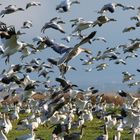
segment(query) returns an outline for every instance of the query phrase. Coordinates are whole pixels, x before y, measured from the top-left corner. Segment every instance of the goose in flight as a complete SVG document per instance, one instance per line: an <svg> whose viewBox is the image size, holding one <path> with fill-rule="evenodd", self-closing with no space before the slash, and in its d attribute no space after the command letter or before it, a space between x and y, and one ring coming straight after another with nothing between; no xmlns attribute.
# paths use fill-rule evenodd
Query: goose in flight
<svg viewBox="0 0 140 140"><path fill-rule="evenodd" d="M116 19L107 17L108 16L99 16L96 21L92 24L93 26L93 27L97 25L99 26L103 26L102 25L111 21L118 21Z"/></svg>
<svg viewBox="0 0 140 140"><path fill-rule="evenodd" d="M63 2L62 0L60 4L56 6L56 10L58 10L60 12L68 12L69 11L72 4L80 4L80 1L78 0L70 1L72 0L63 0Z"/></svg>
<svg viewBox="0 0 140 140"><path fill-rule="evenodd" d="M130 74L129 72L125 71L123 73L122 71L123 77L123 78L122 82L124 82L122 83L127 82L131 80L135 80L134 79L135 74Z"/></svg>
<svg viewBox="0 0 140 140"><path fill-rule="evenodd" d="M40 51L46 48L47 47L45 42L46 38L47 37L42 37L38 36L33 38L33 42L38 42L36 44L38 45L36 49L38 51Z"/></svg>
<svg viewBox="0 0 140 140"><path fill-rule="evenodd" d="M71 69L76 71L77 69L76 68L69 65L67 65L63 63L64 64L59 65L58 67L60 72L60 76L63 76L61 77L65 79L65 76L64 75ZM57 66L57 60L56 60L52 58L49 58L47 59L50 64Z"/></svg>
<svg viewBox="0 0 140 140"><path fill-rule="evenodd" d="M73 48L69 51L66 52L62 58L60 58L60 61L59 59L57 64L58 66L62 64L62 63L66 63L66 65L69 61L77 56L82 52L89 53L87 54L92 54L91 50L89 50L85 48L81 48L80 46L88 42L89 42L89 40L93 38L95 36L96 32L96 31L93 32L88 35L88 36L83 39L82 40L82 41L74 46L74 48Z"/></svg>
<svg viewBox="0 0 140 140"><path fill-rule="evenodd" d="M140 85L140 81L135 81L137 82L128 83L128 87L130 88L134 86Z"/></svg>
<svg viewBox="0 0 140 140"><path fill-rule="evenodd" d="M20 28L24 28L23 29L32 27L32 21L30 20L25 21L23 22L23 26Z"/></svg>
<svg viewBox="0 0 140 140"><path fill-rule="evenodd" d="M25 33L20 33L22 32L18 31L16 33L15 28L14 26L7 26L9 27L5 26L1 26L0 29L0 31L4 31L4 29L7 34L3 35L4 34L0 34L1 40L3 45L4 51L3 55L2 53L2 58L5 57L7 57L5 61L5 63L9 62L9 57L17 52L21 50L25 47L35 48L31 45L30 45L27 43L19 41L18 38L19 34L20 35Z"/></svg>
<svg viewBox="0 0 140 140"><path fill-rule="evenodd" d="M0 12L0 16L4 17L6 14L10 14L18 11L24 11L24 9L22 8L17 8L16 5L10 5L6 7L5 8L5 9Z"/></svg>
<svg viewBox="0 0 140 140"><path fill-rule="evenodd" d="M41 6L41 3L39 2L35 2L33 1L26 4L26 9L30 8L28 7L37 6Z"/></svg>
<svg viewBox="0 0 140 140"><path fill-rule="evenodd" d="M123 33L132 31L136 29L135 27L131 26L132 27L128 27L124 28L122 32L123 32Z"/></svg>
<svg viewBox="0 0 140 140"><path fill-rule="evenodd" d="M102 14L106 12L114 13L117 6L118 7L124 7L122 4L118 3L111 3L104 5L101 9L101 10L96 13Z"/></svg>
<svg viewBox="0 0 140 140"><path fill-rule="evenodd" d="M124 47L124 53L129 52L133 53L139 49L140 47L140 42L136 42L132 44L131 45L126 47L125 49Z"/></svg>
<svg viewBox="0 0 140 140"><path fill-rule="evenodd" d="M105 63L102 63L97 66L96 67L97 71L100 71L106 69L109 65Z"/></svg>
<svg viewBox="0 0 140 140"><path fill-rule="evenodd" d="M60 44L56 43L52 40L51 40L47 37L45 37L44 40L44 42L47 46L48 47L52 48L54 51L60 54L66 53L67 52L73 48L67 46L63 44Z"/></svg>
<svg viewBox="0 0 140 140"><path fill-rule="evenodd" d="M46 23L45 24L42 28L41 31L42 32L44 33L46 29L50 28L60 31L61 33L65 33L65 32L61 25L59 24L63 24L65 23L61 20L59 19L61 18L56 17L52 19L48 22Z"/></svg>
<svg viewBox="0 0 140 140"><path fill-rule="evenodd" d="M56 78L56 81L60 83L60 85L63 87L63 91L66 91L72 88L73 87L79 87L76 85L74 85L70 83L64 79L60 78Z"/></svg>
<svg viewBox="0 0 140 140"><path fill-rule="evenodd" d="M76 25L75 29L71 32L73 33L78 32L78 34L81 34L81 30L82 31L89 28L93 26L94 22L92 21L86 21L82 19L80 21L75 23L76 24L72 24L75 26Z"/></svg>

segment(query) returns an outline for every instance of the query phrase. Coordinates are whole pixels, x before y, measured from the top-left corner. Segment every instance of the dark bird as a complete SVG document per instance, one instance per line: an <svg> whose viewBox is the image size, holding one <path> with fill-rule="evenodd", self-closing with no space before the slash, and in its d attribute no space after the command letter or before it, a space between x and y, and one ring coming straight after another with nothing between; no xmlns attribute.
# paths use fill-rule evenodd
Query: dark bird
<svg viewBox="0 0 140 140"><path fill-rule="evenodd" d="M120 96L125 97L127 97L128 93L124 92L126 91L120 90L117 92Z"/></svg>
<svg viewBox="0 0 140 140"><path fill-rule="evenodd" d="M72 48L67 46L63 44L59 44L55 42L52 40L50 40L47 36L44 40L44 42L47 46L48 47L52 48L56 53L62 54L68 52L70 52L68 51L72 49Z"/></svg>
<svg viewBox="0 0 140 140"><path fill-rule="evenodd" d="M132 27L128 27L124 28L122 32L125 33L125 32L129 32L136 29L135 27L131 26Z"/></svg>
<svg viewBox="0 0 140 140"><path fill-rule="evenodd" d="M77 69L76 68L69 65L67 65L63 63L64 64L59 65L58 68L59 68L60 74L62 77L62 78L66 78L65 77L64 75L71 69L76 71ZM57 63L58 61L54 59L50 58L47 59L50 64L57 66Z"/></svg>
<svg viewBox="0 0 140 140"><path fill-rule="evenodd" d="M137 69L137 72L140 72L140 69Z"/></svg>
<svg viewBox="0 0 140 140"><path fill-rule="evenodd" d="M67 83L69 82L64 79L60 78L56 78L56 81L60 83L60 84L63 88L63 91L66 91L72 88L73 87L79 87L76 85L74 85L70 83Z"/></svg>
<svg viewBox="0 0 140 140"><path fill-rule="evenodd" d="M10 5L6 7L5 8L5 9L0 12L0 16L4 17L6 14L10 14L15 12L18 11L24 11L24 9L22 8L17 8L16 5Z"/></svg>

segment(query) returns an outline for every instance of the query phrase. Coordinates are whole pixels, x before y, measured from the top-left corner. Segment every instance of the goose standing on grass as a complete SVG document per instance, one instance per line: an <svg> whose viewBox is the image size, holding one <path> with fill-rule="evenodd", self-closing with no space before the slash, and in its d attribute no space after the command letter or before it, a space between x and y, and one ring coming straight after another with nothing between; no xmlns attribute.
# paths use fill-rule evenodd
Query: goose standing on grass
<svg viewBox="0 0 140 140"><path fill-rule="evenodd" d="M8 140L6 136L3 132L4 127L2 126L0 126L0 140Z"/></svg>
<svg viewBox="0 0 140 140"><path fill-rule="evenodd" d="M24 9L22 8L17 8L16 5L10 5L6 7L5 8L5 9L0 12L0 16L4 17L6 14L10 14L18 11L24 11Z"/></svg>
<svg viewBox="0 0 140 140"><path fill-rule="evenodd" d="M81 126L81 131L79 132L74 132L68 135L66 135L64 136L64 140L78 140L82 139L82 138L84 134L84 129L87 127L84 125Z"/></svg>
<svg viewBox="0 0 140 140"><path fill-rule="evenodd" d="M72 0L62 0L60 4L56 6L56 10L58 10L60 12L68 12L69 11L72 4L80 4L80 1L78 0L70 1Z"/></svg>
<svg viewBox="0 0 140 140"><path fill-rule="evenodd" d="M105 123L104 128L104 134L97 137L96 140L108 140L108 134L107 125Z"/></svg>

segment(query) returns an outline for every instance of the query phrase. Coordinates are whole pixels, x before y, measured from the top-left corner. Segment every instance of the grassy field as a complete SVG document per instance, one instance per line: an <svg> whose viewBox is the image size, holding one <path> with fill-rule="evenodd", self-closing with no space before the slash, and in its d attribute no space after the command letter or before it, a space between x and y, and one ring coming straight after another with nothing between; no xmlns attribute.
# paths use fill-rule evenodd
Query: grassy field
<svg viewBox="0 0 140 140"><path fill-rule="evenodd" d="M103 121L98 119L95 116L93 120L94 121L87 122L85 123L86 127L85 132L84 130L84 135L82 139L83 140L95 140L97 136L101 135L102 133L103 135L103 129L100 128L101 125L103 125ZM45 140L50 140L51 138L51 136L53 128L52 129L48 128L52 125L47 126L49 127L45 126L40 126L35 133L36 133L36 138L39 137ZM12 122L13 126L13 130L9 132L8 136L7 134L8 140L13 140L17 137L21 135L26 134L30 132L29 130L16 130L17 126L17 122L19 121L16 121ZM122 132L122 140L131 140L131 135L133 134L129 134L130 130L126 130ZM115 128L111 128L113 129L108 129L109 133L109 140L112 140L113 139L113 135L116 133ZM21 117L22 119L26 117L26 115L22 115ZM140 140L140 136L136 138L138 139L136 140ZM79 132L81 130L74 130L75 133L75 131Z"/></svg>
<svg viewBox="0 0 140 140"><path fill-rule="evenodd" d="M103 120L98 119L95 115L94 118L92 121L88 122L85 123L86 126L82 140L96 140L96 136L97 137L105 132L104 131L100 126L104 124ZM36 132L35 130L36 138L42 138L42 140L50 140L52 135L53 128L50 129L51 124L47 124L46 126L39 126L39 127ZM12 121L13 127L12 131L9 132L7 136L8 140L15 140L15 138L24 134L27 134L31 132L28 130L17 130L16 128L18 127L17 124L19 121ZM117 105L122 105L123 101L122 99L118 97L119 98L114 98L114 96L104 96L104 99L109 103L113 102L114 103ZM126 129L120 134L122 135L121 137L122 139L120 140L131 140L132 138L131 130L130 129ZM109 140L111 140L113 139L113 135L117 134L116 133L115 127L113 128L108 129L109 135ZM20 120L25 119L28 116L32 114L20 114ZM110 109L107 111L114 111L118 114L120 114L120 109L115 108L114 110L110 110ZM81 130L79 129L75 130L72 131L76 132L78 132ZM137 136L136 140L140 140L140 136ZM93 97L93 101L94 103L94 99Z"/></svg>

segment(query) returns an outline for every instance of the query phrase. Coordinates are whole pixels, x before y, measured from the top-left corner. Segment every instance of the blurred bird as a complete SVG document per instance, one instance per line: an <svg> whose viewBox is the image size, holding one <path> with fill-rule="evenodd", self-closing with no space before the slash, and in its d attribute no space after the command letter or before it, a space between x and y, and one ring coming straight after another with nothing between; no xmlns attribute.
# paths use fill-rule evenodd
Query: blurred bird
<svg viewBox="0 0 140 140"><path fill-rule="evenodd" d="M122 32L125 33L125 32L129 32L136 29L135 27L131 26L132 27L128 27L124 28Z"/></svg>
<svg viewBox="0 0 140 140"><path fill-rule="evenodd" d="M16 33L15 28L14 26L10 26L8 27L5 26L1 28L0 26L0 30L4 28L8 35L7 37L7 35L3 36L5 35L0 35L0 36L2 39L3 46L4 48L4 52L2 56L3 57L7 57L5 61L6 63L9 62L9 57L19 51L23 48L25 47L29 47L34 48L33 46L28 44L29 43L22 42L18 40L18 36L24 34L24 33L19 32L21 31L17 31Z"/></svg>
<svg viewBox="0 0 140 140"><path fill-rule="evenodd" d="M134 86L140 85L140 82L138 81L130 83L127 84L129 88L133 87Z"/></svg>
<svg viewBox="0 0 140 140"><path fill-rule="evenodd" d="M63 63L64 64L62 64L58 66L60 72L60 76L62 76L62 78L66 79L65 78L65 74L71 69L76 71L77 69L76 68L69 65L67 65ZM46 59L48 60L48 62L56 66L57 66L57 60L50 58Z"/></svg>
<svg viewBox="0 0 140 140"><path fill-rule="evenodd" d="M138 51L136 50L140 48L140 42L136 42L130 45L131 46L126 46L124 49L124 53L128 52L133 53L136 51Z"/></svg>
<svg viewBox="0 0 140 140"><path fill-rule="evenodd" d="M33 1L26 4L26 9L30 8L28 7L37 6L41 6L41 3L39 2L35 2Z"/></svg>
<svg viewBox="0 0 140 140"><path fill-rule="evenodd" d="M41 51L45 49L47 47L45 42L46 38L47 37L42 37L38 36L33 38L33 42L38 42L36 44L38 45L36 49L37 51Z"/></svg>
<svg viewBox="0 0 140 140"><path fill-rule="evenodd" d="M44 33L46 29L50 28L60 31L61 33L65 33L65 32L61 25L59 24L63 24L65 23L61 20L59 19L61 18L56 18L58 17L51 19L50 22L44 23L46 24L42 27L41 32L43 32ZM58 21L57 22L57 20L58 20Z"/></svg>
<svg viewBox="0 0 140 140"><path fill-rule="evenodd" d="M25 21L23 22L23 26L20 28L24 28L23 29L32 27L32 21L30 20Z"/></svg>
<svg viewBox="0 0 140 140"><path fill-rule="evenodd" d="M114 13L117 6L118 7L123 7L123 5L119 3L111 3L104 5L101 9L101 10L97 12L100 14L102 14L108 11L111 13Z"/></svg>
<svg viewBox="0 0 140 140"><path fill-rule="evenodd" d="M106 43L107 42L105 38L103 37L97 37L92 40L93 41L97 41L95 40L99 41L102 41Z"/></svg>
<svg viewBox="0 0 140 140"><path fill-rule="evenodd" d="M124 82L122 83L127 82L131 80L135 80L134 79L135 74L130 74L129 72L125 71L123 73L122 71L123 77L123 78L122 82Z"/></svg>
<svg viewBox="0 0 140 140"><path fill-rule="evenodd" d="M91 27L97 26L95 25L101 26L106 23L110 22L111 21L117 21L117 20L113 18L109 18L106 16L99 16L96 21L94 21L93 25L92 23L93 26Z"/></svg>
<svg viewBox="0 0 140 140"><path fill-rule="evenodd" d="M102 63L97 66L96 67L97 71L100 71L106 69L109 65L105 63Z"/></svg>
<svg viewBox="0 0 140 140"><path fill-rule="evenodd" d="M123 10L135 10L135 7L133 6L124 6L123 4L122 9Z"/></svg>
<svg viewBox="0 0 140 140"><path fill-rule="evenodd" d="M68 12L69 11L72 4L80 4L80 1L78 0L70 1L72 0L62 0L59 5L56 6L56 10L58 10L60 12Z"/></svg>
<svg viewBox="0 0 140 140"><path fill-rule="evenodd" d="M4 17L6 14L10 14L18 11L24 11L24 9L22 8L17 8L16 5L10 5L6 7L5 8L5 9L0 12L0 16Z"/></svg>
<svg viewBox="0 0 140 140"><path fill-rule="evenodd" d="M126 97L128 93L122 90L120 90L117 92L120 96L125 97Z"/></svg>
<svg viewBox="0 0 140 140"><path fill-rule="evenodd" d="M126 64L125 60L124 60L120 58L121 59L116 60L115 63L116 64L121 64L126 65Z"/></svg>
<svg viewBox="0 0 140 140"><path fill-rule="evenodd" d="M57 65L59 66L60 65L63 63L67 63L72 59L78 55L82 52L89 53L87 54L92 54L90 50L83 48L79 47L82 45L88 42L89 42L89 40L93 38L95 36L96 32L97 31L95 31L91 33L81 41L79 42L81 43L76 44L73 49L72 49L66 53L65 54L62 58L59 59L61 60L59 60Z"/></svg>
<svg viewBox="0 0 140 140"><path fill-rule="evenodd" d="M67 90L72 88L73 87L77 87L79 86L75 85L69 83L65 80L61 78L56 78L56 81L60 83L63 88L63 91L67 91Z"/></svg>
<svg viewBox="0 0 140 140"><path fill-rule="evenodd" d="M78 34L81 34L81 30L82 32L84 30L92 27L94 22L93 21L89 21L81 20L75 24L76 26L74 30L73 29L72 33L78 32Z"/></svg>
<svg viewBox="0 0 140 140"><path fill-rule="evenodd" d="M53 73L55 71L50 70L49 72L48 70L44 68L45 69L42 69L38 76L38 77L43 76L45 79L48 75L48 74L52 72Z"/></svg>

